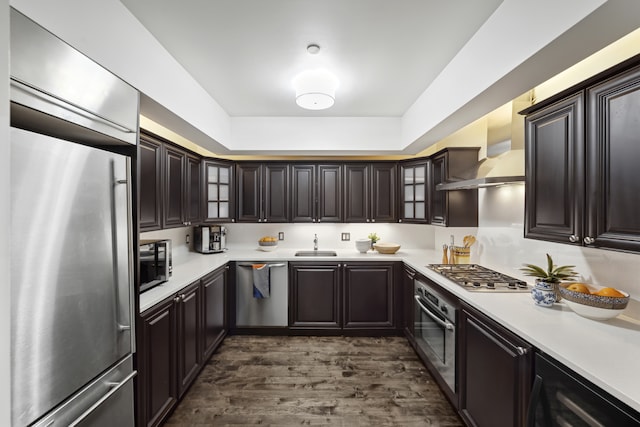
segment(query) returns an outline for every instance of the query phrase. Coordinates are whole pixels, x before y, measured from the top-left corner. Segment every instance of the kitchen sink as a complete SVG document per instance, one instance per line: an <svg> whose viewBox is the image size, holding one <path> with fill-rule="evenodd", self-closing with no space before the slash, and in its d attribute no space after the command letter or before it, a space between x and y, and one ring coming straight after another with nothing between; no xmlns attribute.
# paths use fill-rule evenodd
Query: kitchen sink
<svg viewBox="0 0 640 427"><path fill-rule="evenodd" d="M309 251L299 251L295 253L295 256L337 256L337 253L334 251L316 251L313 250Z"/></svg>

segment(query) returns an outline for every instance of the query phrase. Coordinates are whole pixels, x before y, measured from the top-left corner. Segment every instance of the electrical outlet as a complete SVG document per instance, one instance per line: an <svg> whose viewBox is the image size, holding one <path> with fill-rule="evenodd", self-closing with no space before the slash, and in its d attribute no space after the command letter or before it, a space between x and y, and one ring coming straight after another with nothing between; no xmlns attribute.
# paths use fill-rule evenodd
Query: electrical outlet
<svg viewBox="0 0 640 427"><path fill-rule="evenodd" d="M190 244L190 235L188 234L186 234L186 244Z"/></svg>
<svg viewBox="0 0 640 427"><path fill-rule="evenodd" d="M284 241L285 237L284 236L284 232L279 232L278 235L278 240L280 241Z"/></svg>
<svg viewBox="0 0 640 427"><path fill-rule="evenodd" d="M344 241L350 241L350 233L346 232L342 232L344 233L341 233L341 240Z"/></svg>

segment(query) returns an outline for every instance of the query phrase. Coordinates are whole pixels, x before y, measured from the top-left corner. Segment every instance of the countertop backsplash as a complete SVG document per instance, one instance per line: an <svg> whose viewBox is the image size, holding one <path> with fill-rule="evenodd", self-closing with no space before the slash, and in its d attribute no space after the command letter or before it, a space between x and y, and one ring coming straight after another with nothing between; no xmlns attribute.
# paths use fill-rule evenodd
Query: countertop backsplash
<svg viewBox="0 0 640 427"><path fill-rule="evenodd" d="M479 227L467 228L443 227L417 224L371 223L236 223L223 224L228 228L227 240L229 249L256 245L259 238L268 235L276 236L282 231L286 240L278 242L279 248L309 250L313 249L314 234L318 234L319 250L336 250L355 249L355 241L359 238L366 238L369 233L376 232L383 242L401 243L403 249L430 249L441 250L443 244L449 244L451 234L457 244L461 244L464 235L475 235L478 241L472 246L470 262L482 264L513 276L532 282L531 278L522 275L519 269L523 263L543 264L547 261L544 254L549 253L558 265L574 265L581 275L580 280L589 283L618 288L631 294L634 299L640 300L640 255L609 250L573 246L524 238L524 185L507 185L507 186L479 189ZM179 259L193 250L193 227L178 228L141 233L141 238L172 238L174 259ZM341 233L350 233L350 241L341 241ZM190 243L185 243L188 234Z"/></svg>

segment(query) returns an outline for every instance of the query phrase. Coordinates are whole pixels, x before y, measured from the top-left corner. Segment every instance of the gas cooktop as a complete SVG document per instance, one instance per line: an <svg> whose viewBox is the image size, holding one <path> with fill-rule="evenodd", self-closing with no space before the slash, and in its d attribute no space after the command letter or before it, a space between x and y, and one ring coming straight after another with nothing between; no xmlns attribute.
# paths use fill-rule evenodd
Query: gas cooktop
<svg viewBox="0 0 640 427"><path fill-rule="evenodd" d="M529 292L531 288L526 282L476 264L430 264L427 267L435 271L469 291L492 292Z"/></svg>

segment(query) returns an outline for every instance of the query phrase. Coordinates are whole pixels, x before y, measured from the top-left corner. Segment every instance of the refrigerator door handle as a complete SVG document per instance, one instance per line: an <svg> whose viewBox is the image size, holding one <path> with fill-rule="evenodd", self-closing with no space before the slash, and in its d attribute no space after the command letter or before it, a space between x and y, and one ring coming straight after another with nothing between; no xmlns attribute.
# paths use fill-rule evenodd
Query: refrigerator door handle
<svg viewBox="0 0 640 427"><path fill-rule="evenodd" d="M76 427L90 415L100 406L128 382L132 379L137 375L137 371L134 371L131 373L120 382L107 382L104 384L110 387L109 391L98 400L85 411L77 418L69 424L69 427Z"/></svg>
<svg viewBox="0 0 640 427"><path fill-rule="evenodd" d="M134 328L132 328L133 316L134 311L133 307L134 301L133 288L130 284L132 279L131 272L133 262L131 256L132 252L131 231L131 223L127 214L127 227L126 244L129 250L127 259L128 267L127 281L128 297L128 303L127 308L129 312L128 318L120 319L120 310L118 309L116 319L117 329L119 333L130 332L131 348L131 352L135 353L135 343ZM117 197L116 192L117 187L121 185L125 185L126 197L126 211L128 212L131 205L131 194L129 185L130 169L130 161L127 157L125 170L126 172L126 179L117 179L113 162L111 165L113 187L112 189L113 195L111 199L112 203L112 223L113 257L117 266L119 255L118 253L119 241L122 237L118 235ZM120 301L121 283L118 274L114 274L114 286L116 301Z"/></svg>

